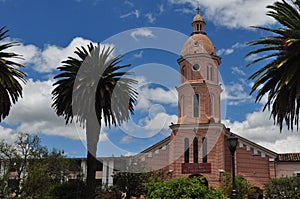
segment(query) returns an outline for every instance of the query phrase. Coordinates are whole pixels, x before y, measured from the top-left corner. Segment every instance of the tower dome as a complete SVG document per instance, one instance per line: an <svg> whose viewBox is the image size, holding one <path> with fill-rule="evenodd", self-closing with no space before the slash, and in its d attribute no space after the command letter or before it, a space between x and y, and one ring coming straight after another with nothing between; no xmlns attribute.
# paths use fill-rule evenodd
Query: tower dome
<svg viewBox="0 0 300 199"><path fill-rule="evenodd" d="M215 55L215 47L207 36L204 29L206 24L201 15L199 13L194 16L192 24L193 30L190 37L189 38L185 43L183 47L181 52L181 56L185 56L200 53L206 53L210 55Z"/></svg>
<svg viewBox="0 0 300 199"><path fill-rule="evenodd" d="M193 21L193 22L198 21L203 21L204 23L204 21L201 15L199 13L195 15Z"/></svg>
<svg viewBox="0 0 300 199"><path fill-rule="evenodd" d="M215 55L215 48L214 46L208 37L204 34L194 34L190 36L183 46L181 53L181 56L185 56L200 53L206 53L210 55Z"/></svg>

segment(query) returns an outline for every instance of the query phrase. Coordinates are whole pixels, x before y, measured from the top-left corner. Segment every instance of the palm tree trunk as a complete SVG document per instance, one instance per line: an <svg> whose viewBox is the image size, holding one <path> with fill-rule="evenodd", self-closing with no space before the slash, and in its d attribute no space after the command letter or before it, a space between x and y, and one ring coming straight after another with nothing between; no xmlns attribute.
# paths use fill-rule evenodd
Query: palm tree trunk
<svg viewBox="0 0 300 199"><path fill-rule="evenodd" d="M101 126L100 125L98 121L96 116L90 116L92 117L88 117L86 124L87 147L88 151L87 156L87 194L85 198L88 199L94 199L95 197L96 183L96 170L97 156L96 158L97 144L99 139L100 131Z"/></svg>

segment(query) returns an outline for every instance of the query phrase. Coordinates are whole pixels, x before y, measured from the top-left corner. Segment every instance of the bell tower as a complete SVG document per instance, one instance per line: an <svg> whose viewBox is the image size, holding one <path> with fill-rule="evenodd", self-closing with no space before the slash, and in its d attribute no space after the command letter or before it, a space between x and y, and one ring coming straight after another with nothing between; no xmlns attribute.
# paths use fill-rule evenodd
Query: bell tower
<svg viewBox="0 0 300 199"><path fill-rule="evenodd" d="M220 111L220 100L221 88L219 83L218 68L221 62L220 57L216 56L215 48L205 32L205 26L206 24L199 12L194 16L192 24L192 31L191 35L185 43L182 49L180 58L177 61L180 67L180 84L177 89L178 93L178 124L187 124L216 123L220 123L221 114Z"/></svg>

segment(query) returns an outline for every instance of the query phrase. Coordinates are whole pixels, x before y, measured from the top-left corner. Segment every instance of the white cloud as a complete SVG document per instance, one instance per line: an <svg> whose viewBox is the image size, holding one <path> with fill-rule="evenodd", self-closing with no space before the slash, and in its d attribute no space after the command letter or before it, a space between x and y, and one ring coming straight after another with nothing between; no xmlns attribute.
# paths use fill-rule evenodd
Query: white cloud
<svg viewBox="0 0 300 199"><path fill-rule="evenodd" d="M159 7L159 14L163 13L165 10L164 9L164 5L162 3Z"/></svg>
<svg viewBox="0 0 300 199"><path fill-rule="evenodd" d="M185 14L193 14L196 12L192 9L182 8L178 8L180 9L175 9L175 12L179 12Z"/></svg>
<svg viewBox="0 0 300 199"><path fill-rule="evenodd" d="M22 55L24 59L18 61L26 66L31 67L38 72L42 72L46 73L51 72L59 66L60 66L62 61L66 59L68 56L77 57L74 53L76 47L85 46L91 42L90 40L87 40L80 37L77 37L72 40L68 46L64 48L53 45L46 45L44 49L42 50L35 46L30 44L29 45L25 45L21 43L19 46L15 46L7 50ZM2 42L14 42L19 40L8 38Z"/></svg>
<svg viewBox="0 0 300 199"><path fill-rule="evenodd" d="M41 81L34 81L31 79L29 79L24 87L23 96L12 108L10 115L2 122L13 126L17 126L15 130L9 129L5 129L5 131L12 135L13 132L24 132L32 134L42 133L48 135L54 135L66 137L72 139L86 141L85 133L85 129L74 123L66 125L63 117L58 117L54 110L51 106L52 102L52 97L51 93L53 88L52 84L54 83L53 80ZM100 138L100 142L104 142L108 140L108 134L102 128Z"/></svg>
<svg viewBox="0 0 300 199"><path fill-rule="evenodd" d="M141 50L140 52L133 55L135 58L142 58L143 56L143 51Z"/></svg>
<svg viewBox="0 0 300 199"><path fill-rule="evenodd" d="M121 144L129 144L133 139L133 137L131 136L125 135L127 136L122 137L122 139L118 142Z"/></svg>
<svg viewBox="0 0 300 199"><path fill-rule="evenodd" d="M148 13L144 15L146 16L145 17L148 19L149 23L154 23L156 19L156 18L152 13Z"/></svg>
<svg viewBox="0 0 300 199"><path fill-rule="evenodd" d="M276 0L251 0L253 1L245 0L217 0L215 1L199 1L199 5L202 9L204 13L203 14L206 20L209 20L215 23L215 24L225 26L231 28L241 28L239 27L247 28L254 25L262 25L273 24L274 20L265 15L267 10L265 6L273 4ZM169 0L170 3L175 4L186 4L194 8L198 6L198 2L193 0Z"/></svg>
<svg viewBox="0 0 300 199"><path fill-rule="evenodd" d="M224 55L228 55L233 53L234 51L235 50L231 48L227 49L222 48L218 50L217 53L218 56Z"/></svg>
<svg viewBox="0 0 300 199"><path fill-rule="evenodd" d="M165 90L161 88L150 88L146 86L145 87L139 88L138 92L139 94L136 107L135 106L136 110L149 110L152 104L167 104L173 106L177 106L177 92L175 89Z"/></svg>
<svg viewBox="0 0 300 199"><path fill-rule="evenodd" d="M246 44L237 42L238 43L233 44L230 48L222 48L217 51L217 55L220 56L225 55L229 55L235 52L233 51L236 49L243 48L247 46Z"/></svg>
<svg viewBox="0 0 300 199"><path fill-rule="evenodd" d="M138 38L141 37L150 38L154 38L155 36L151 30L146 28L139 28L131 32L131 37L132 37L136 40L138 41Z"/></svg>
<svg viewBox="0 0 300 199"><path fill-rule="evenodd" d="M153 115L153 118L144 118L145 128L148 132L148 136L151 137L159 132L160 132L167 136L170 132L169 125L172 123L170 122L176 123L178 119L177 115L168 115L168 114L164 112L160 112L155 115Z"/></svg>
<svg viewBox="0 0 300 199"><path fill-rule="evenodd" d="M235 43L233 46L232 44L232 48L234 48L234 49L247 47L248 46L244 43L240 43L239 42Z"/></svg>
<svg viewBox="0 0 300 199"><path fill-rule="evenodd" d="M105 142L109 140L109 138L108 133L104 132L102 132L100 133L99 142Z"/></svg>
<svg viewBox="0 0 300 199"><path fill-rule="evenodd" d="M17 138L17 134L13 129L7 128L4 127L0 125L0 133L1 131L0 137L0 141L3 140L4 140L8 143L13 143Z"/></svg>
<svg viewBox="0 0 300 199"><path fill-rule="evenodd" d="M231 84L225 85L223 92L221 94L221 98L222 100L226 100L227 104L228 105L232 105L234 106L239 105L243 103L247 103L252 102L255 100L249 94L249 93L245 91L245 85L240 83L233 83Z"/></svg>
<svg viewBox="0 0 300 199"><path fill-rule="evenodd" d="M132 11L128 13L121 15L120 18L126 18L132 16L136 16L134 17L139 18L140 14L140 11L139 10L135 10L133 11Z"/></svg>
<svg viewBox="0 0 300 199"><path fill-rule="evenodd" d="M61 65L61 62L70 56L75 57L74 51L76 50L76 47L80 47L83 46L85 47L92 41L84 39L80 37L77 37L72 40L68 46L64 48L52 45L46 45L46 47L43 51L41 55L44 63L41 65L36 65L36 70L40 72L49 72L54 69Z"/></svg>
<svg viewBox="0 0 300 199"><path fill-rule="evenodd" d="M124 4L131 6L129 7L134 7L134 3L129 1L124 1Z"/></svg>
<svg viewBox="0 0 300 199"><path fill-rule="evenodd" d="M51 107L52 102L51 95L53 81L50 80L46 81L34 81L31 79L29 79L24 87L23 96L17 103L13 106L9 116L3 121L6 123L12 125L17 125L16 132L23 132L36 134L41 133L52 135L57 135L67 137L73 139L81 139L79 135L77 130L74 125L65 125L65 122L63 118L56 115L54 111Z"/></svg>
<svg viewBox="0 0 300 199"><path fill-rule="evenodd" d="M237 67L232 67L231 70L232 68L232 72L233 74L245 76L246 74L241 68Z"/></svg>
<svg viewBox="0 0 300 199"><path fill-rule="evenodd" d="M262 57L256 54L252 54L252 55L246 57L245 60L251 62L249 61L253 61Z"/></svg>
<svg viewBox="0 0 300 199"><path fill-rule="evenodd" d="M263 112L254 112L247 115L246 120L240 122L236 121L232 122L227 120L226 121L222 121L226 126L230 128L232 132L263 146L271 150L279 153L294 152L299 152L300 150L299 141L300 143L300 134L296 132L290 132L285 127L281 133L280 132L279 127L274 125L273 121L270 117L270 112L267 111Z"/></svg>

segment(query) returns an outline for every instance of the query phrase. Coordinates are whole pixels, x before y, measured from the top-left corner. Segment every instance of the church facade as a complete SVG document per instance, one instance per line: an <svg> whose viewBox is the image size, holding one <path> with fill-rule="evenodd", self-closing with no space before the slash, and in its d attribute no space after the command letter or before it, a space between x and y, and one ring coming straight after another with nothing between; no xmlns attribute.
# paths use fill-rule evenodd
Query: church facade
<svg viewBox="0 0 300 199"><path fill-rule="evenodd" d="M170 124L171 135L165 139L142 151L138 156L147 166L153 170L163 169L171 179L183 176L187 177L195 175L204 176L209 184L216 187L221 186L221 179L224 172L232 173L232 159L227 140L229 136L235 136L239 139L235 154L235 174L240 175L249 181L253 186L262 188L264 184L269 182L270 178L281 177L288 173L289 176L296 175L300 168L300 160L299 153L293 161L294 167L290 168L292 161L288 160L284 163L279 159L289 154L278 154L231 132L221 121L220 97L222 89L219 83L218 69L221 63L221 59L217 56L215 47L205 32L205 22L199 13L193 18L192 25L192 31L191 35L182 47L181 55L177 61L179 65L180 75L180 84L177 89L178 95L178 120L176 124Z"/></svg>

